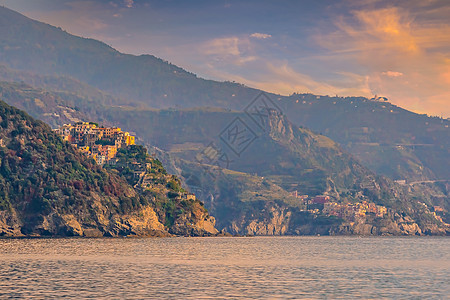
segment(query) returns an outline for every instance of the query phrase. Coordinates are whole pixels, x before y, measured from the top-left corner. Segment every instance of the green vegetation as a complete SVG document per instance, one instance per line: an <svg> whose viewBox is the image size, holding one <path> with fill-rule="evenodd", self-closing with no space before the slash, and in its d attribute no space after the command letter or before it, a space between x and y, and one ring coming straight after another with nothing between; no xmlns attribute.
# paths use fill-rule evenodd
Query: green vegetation
<svg viewBox="0 0 450 300"><path fill-rule="evenodd" d="M87 159L53 133L43 122L34 120L23 112L0 102L0 115L3 125L0 133L0 137L4 146L0 148L0 156L1 162L0 171L1 209L9 209L13 207L22 211L29 216L46 215L55 210L64 214L75 213L80 210L88 209L94 193L100 195L104 204L109 206L112 211L118 211L122 209L115 205L113 199L126 194L129 188L126 182L115 176L108 173L92 161ZM135 202L128 210L135 210L140 204Z"/></svg>
<svg viewBox="0 0 450 300"><path fill-rule="evenodd" d="M184 219L195 210L199 210L201 214L207 215L207 212L202 203L195 199L187 199L187 191L181 187L181 182L176 176L168 174L160 161L148 155L146 148L140 145L132 145L125 148L120 148L116 156L117 160L114 165L106 165L107 170L114 170L121 176L131 185L135 186L139 190L141 195L150 203L158 215L162 223L171 230L172 226L179 220Z"/></svg>

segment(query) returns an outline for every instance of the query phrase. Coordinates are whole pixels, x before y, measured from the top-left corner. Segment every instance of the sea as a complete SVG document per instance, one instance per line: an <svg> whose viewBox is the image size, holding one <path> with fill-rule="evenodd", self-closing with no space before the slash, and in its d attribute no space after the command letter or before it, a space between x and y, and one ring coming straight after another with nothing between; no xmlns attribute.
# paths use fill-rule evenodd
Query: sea
<svg viewBox="0 0 450 300"><path fill-rule="evenodd" d="M68 299L450 299L450 239L445 237L259 237L163 238L122 238L88 239L79 238L55 239L0 239L0 298Z"/></svg>

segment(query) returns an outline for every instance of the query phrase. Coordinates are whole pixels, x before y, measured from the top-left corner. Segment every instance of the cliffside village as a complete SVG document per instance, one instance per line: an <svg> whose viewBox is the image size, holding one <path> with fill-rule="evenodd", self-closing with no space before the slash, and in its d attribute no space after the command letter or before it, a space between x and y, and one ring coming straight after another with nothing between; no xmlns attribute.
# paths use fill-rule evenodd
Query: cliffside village
<svg viewBox="0 0 450 300"><path fill-rule="evenodd" d="M117 127L99 127L98 124L91 122L78 122L74 124L66 124L59 128L54 130L58 134L65 140L71 143L75 147L88 156L91 157L100 165L107 163L113 163L118 149L124 147L135 144L135 137Z"/></svg>
<svg viewBox="0 0 450 300"><path fill-rule="evenodd" d="M335 216L351 222L363 219L368 216L372 215L378 218L382 218L388 215L395 213L392 209L366 201L364 201L353 203L341 203L333 201L332 197L325 195L321 195L310 198L308 195L299 195L297 191L290 192L294 198L298 199L303 206L308 212L316 214L323 214L329 216ZM428 207L424 202L417 202L423 205L425 209L429 211L434 217L437 220L444 223L442 216L445 211L445 209L440 206L432 206Z"/></svg>
<svg viewBox="0 0 450 300"><path fill-rule="evenodd" d="M135 161L128 162L124 165L120 165L116 156L118 149L127 147L135 144L135 137L128 132L123 131L117 127L99 127L95 122L78 122L74 124L66 124L59 128L54 130L58 134L65 140L69 142L80 151L89 157L93 158L99 165L109 164L118 167L125 167L129 168L137 182L134 186L135 188L148 189L154 186L153 174L150 173L152 166L151 162L143 163L139 163ZM194 194L185 192L181 194L176 198L190 200L197 200ZM173 176L166 173L165 178L167 181Z"/></svg>
<svg viewBox="0 0 450 300"><path fill-rule="evenodd" d="M331 197L326 195L321 195L310 198L306 195L298 195L298 191L295 191L290 194L300 200L302 204L304 204L307 210L312 213L317 213L321 212L322 214L336 216L346 220L353 221L358 218L364 217L368 214L372 214L382 219L388 212L388 208L365 201L354 203L339 203L332 201Z"/></svg>

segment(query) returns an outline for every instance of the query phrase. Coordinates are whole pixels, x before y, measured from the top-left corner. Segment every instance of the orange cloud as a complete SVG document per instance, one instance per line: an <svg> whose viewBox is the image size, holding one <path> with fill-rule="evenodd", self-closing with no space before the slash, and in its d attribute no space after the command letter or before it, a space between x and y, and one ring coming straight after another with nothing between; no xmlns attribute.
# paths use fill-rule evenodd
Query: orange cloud
<svg viewBox="0 0 450 300"><path fill-rule="evenodd" d="M441 74L441 77L444 82L450 85L450 59L448 59L446 60L446 64L443 68L443 70Z"/></svg>
<svg viewBox="0 0 450 300"><path fill-rule="evenodd" d="M124 3L127 8L133 8L134 4L134 0L124 0Z"/></svg>
<svg viewBox="0 0 450 300"><path fill-rule="evenodd" d="M225 56L230 55L234 55L236 56L241 54L240 50L239 49L239 38L237 37L228 37L224 38L217 38L207 42L203 47L204 53L210 55L220 55Z"/></svg>
<svg viewBox="0 0 450 300"><path fill-rule="evenodd" d="M362 30L358 34L365 34L369 37L373 38L372 42L380 42L384 49L390 49L395 48L397 51L410 54L415 54L419 51L419 47L415 38L413 35L411 27L411 22L407 16L403 15L395 8L387 8L389 9L384 9L372 11L358 11L354 12L356 18L358 19L362 26Z"/></svg>
<svg viewBox="0 0 450 300"><path fill-rule="evenodd" d="M421 19L410 10L393 7L383 9L373 10L362 9L352 12L352 18L338 18L336 22L337 31L331 33L317 36L316 41L323 47L329 50L329 54L346 61L354 68L365 68L369 79L369 86L373 94L386 96L394 103L415 111L450 116L450 26L432 19ZM436 12L429 12L430 16Z"/></svg>
<svg viewBox="0 0 450 300"><path fill-rule="evenodd" d="M399 77L404 75L403 73L394 71L388 71L386 72L382 72L382 75L384 75L388 77Z"/></svg>

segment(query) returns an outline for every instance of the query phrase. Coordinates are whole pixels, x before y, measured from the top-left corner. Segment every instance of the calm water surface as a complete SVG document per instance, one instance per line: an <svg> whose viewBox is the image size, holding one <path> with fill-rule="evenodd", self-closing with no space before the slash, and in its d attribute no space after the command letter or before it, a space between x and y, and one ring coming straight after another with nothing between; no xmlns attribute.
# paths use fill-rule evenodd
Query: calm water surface
<svg viewBox="0 0 450 300"><path fill-rule="evenodd" d="M102 298L115 298L140 299L144 298L171 299L218 299L225 298L270 299L337 298L341 299L364 298L433 299L450 299L450 238L391 238L325 237L256 237L252 238L167 238L145 239L44 239L0 240L0 298Z"/></svg>

